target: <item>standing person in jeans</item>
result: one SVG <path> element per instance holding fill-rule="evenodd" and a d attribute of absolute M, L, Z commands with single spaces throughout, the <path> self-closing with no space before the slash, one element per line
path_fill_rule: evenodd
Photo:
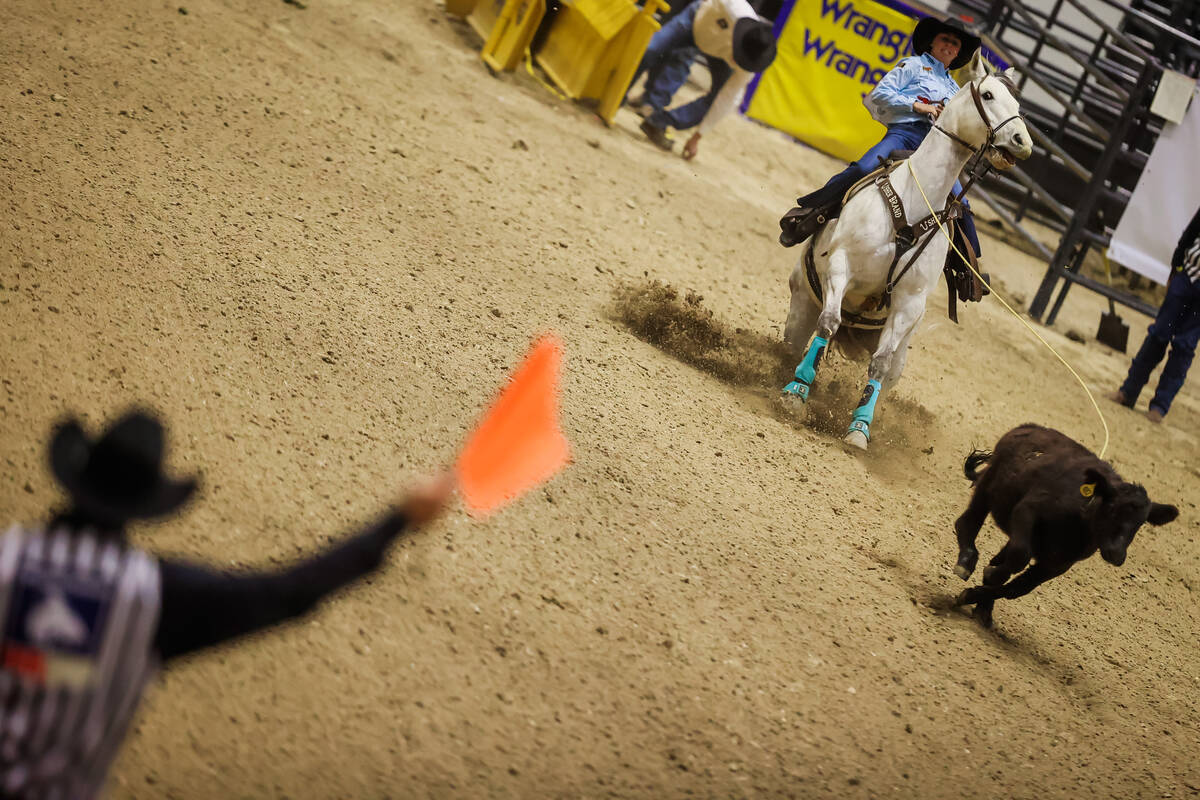
<path fill-rule="evenodd" d="M 454 486 L 449 477 L 423 483 L 400 495 L 369 524 L 293 566 L 273 570 L 228 572 L 174 558 L 158 558 L 130 544 L 125 530 L 131 522 L 171 515 L 189 499 L 198 485 L 195 478 L 174 478 L 163 472 L 164 429 L 155 417 L 137 410 L 124 416 L 92 439 L 74 419 L 57 426 L 49 450 L 51 468 L 70 501 L 43 526 L 14 526 L 0 536 L 0 798 L 97 797 L 146 686 L 163 667 L 184 656 L 274 626 L 312 611 L 323 599 L 382 567 L 388 550 L 404 530 L 425 524 L 439 516 Z"/>
<path fill-rule="evenodd" d="M 895 150 L 915 150 L 930 132 L 945 104 L 960 88 L 949 72 L 967 65 L 980 45 L 980 39 L 966 31 L 955 18 L 938 19 L 926 16 L 916 24 L 911 37 L 914 55 L 903 59 L 885 75 L 863 101 L 874 119 L 888 127 L 886 133 L 878 143 L 815 191 L 798 199 L 797 205 L 780 220 L 780 243 L 787 247 L 802 243 L 829 219 L 838 215 L 845 193 L 860 179 L 878 167 Z M 962 221 L 964 232 L 976 254 L 981 253 L 972 215 L 968 205 Z"/>
<path fill-rule="evenodd" d="M 1180 237 L 1171 260 L 1172 272 L 1167 285 L 1167 294 L 1139 350 L 1133 359 L 1124 383 L 1111 397 L 1116 403 L 1133 408 L 1151 373 L 1171 347 L 1154 395 L 1149 404 L 1147 419 L 1160 424 L 1168 411 L 1175 396 L 1184 383 L 1200 336 L 1200 209 L 1198 209 Z"/>
<path fill-rule="evenodd" d="M 660 109 L 646 116 L 640 127 L 650 140 L 662 149 L 671 149 L 672 143 L 665 131 L 669 127 L 679 130 L 697 128 L 684 146 L 683 157 L 689 160 L 696 155 L 701 137 L 736 106 L 738 99 L 755 74 L 767 68 L 774 60 L 776 49 L 771 23 L 760 18 L 747 0 L 699 0 L 688 5 L 653 36 L 631 83 L 635 82 L 644 72 L 657 68 L 663 60 L 694 47 L 705 56 L 712 76 L 711 88 L 707 94 L 682 106 L 668 110 Z"/>

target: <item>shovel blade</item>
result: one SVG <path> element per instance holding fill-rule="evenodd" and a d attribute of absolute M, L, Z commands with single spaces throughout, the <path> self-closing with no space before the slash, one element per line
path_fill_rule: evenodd
<path fill-rule="evenodd" d="M 1129 326 L 1114 312 L 1102 312 L 1100 323 L 1096 337 L 1098 341 L 1122 353 L 1126 352 L 1129 334 Z"/>

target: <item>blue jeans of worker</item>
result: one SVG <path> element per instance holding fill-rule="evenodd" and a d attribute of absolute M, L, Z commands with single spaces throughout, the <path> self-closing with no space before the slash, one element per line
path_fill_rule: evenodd
<path fill-rule="evenodd" d="M 1172 274 L 1168 283 L 1166 296 L 1138 352 L 1133 359 L 1127 377 L 1121 387 L 1121 392 L 1129 405 L 1133 405 L 1153 370 L 1163 358 L 1169 345 L 1170 351 L 1149 407 L 1165 415 L 1169 410 L 1174 397 L 1185 381 L 1200 335 L 1200 287 L 1190 281 L 1186 275 L 1177 272 Z"/>
<path fill-rule="evenodd" d="M 650 125 L 661 128 L 671 127 L 677 130 L 684 130 L 697 126 L 707 114 L 720 90 L 732 75 L 732 70 L 724 60 L 706 56 L 711 78 L 711 88 L 706 94 L 686 104 L 670 109 L 660 109 L 646 119 Z"/>
<path fill-rule="evenodd" d="M 649 71 L 653 74 L 670 55 L 690 50 L 697 52 L 692 29 L 699 3 L 691 3 L 663 24 L 659 31 L 653 35 L 639 64 L 630 85 L 635 84 L 640 76 Z"/>
<path fill-rule="evenodd" d="M 652 38 L 631 83 L 635 82 L 644 73 L 659 66 L 662 61 L 676 53 L 689 49 L 697 53 L 692 27 L 700 3 L 691 3 L 676 16 L 669 20 Z M 647 123 L 659 128 L 673 127 L 678 130 L 694 127 L 703 119 L 718 92 L 732 74 L 731 68 L 721 59 L 711 58 L 707 61 L 712 75 L 711 88 L 707 94 L 675 109 L 667 110 L 659 108 L 647 119 Z"/>
<path fill-rule="evenodd" d="M 656 111 L 666 108 L 675 94 L 688 79 L 692 62 L 700 55 L 697 47 L 677 49 L 666 54 L 655 66 L 650 68 L 647 74 L 643 95 L 643 102 L 648 104 Z"/>
<path fill-rule="evenodd" d="M 852 162 L 841 172 L 829 179 L 824 186 L 798 199 L 798 205 L 807 208 L 818 208 L 840 203 L 845 193 L 859 180 L 881 165 L 881 159 L 886 159 L 894 150 L 916 150 L 933 127 L 927 122 L 915 121 L 889 125 L 883 138 L 856 161 Z M 961 228 L 977 255 L 981 254 L 979 241 L 969 204 L 964 197 L 965 212 Z M 922 218 L 926 215 L 910 209 L 910 218 Z M 960 182 L 956 181 L 952 190 L 957 194 L 962 190 Z"/>

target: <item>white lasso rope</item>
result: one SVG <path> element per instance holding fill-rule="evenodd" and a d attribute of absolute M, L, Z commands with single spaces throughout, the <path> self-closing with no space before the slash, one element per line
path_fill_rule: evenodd
<path fill-rule="evenodd" d="M 1016 311 L 1001 297 L 996 292 L 992 293 L 1013 316 L 1017 318 L 1071 373 L 1083 389 L 1100 419 L 1104 433 L 1104 442 L 1098 454 L 1102 460 L 1108 447 L 1110 437 L 1108 425 L 1092 393 L 1073 367 L 1032 327 L 1027 320 Z M 987 289 L 991 292 L 991 287 L 955 245 L 951 237 L 938 218 L 911 164 L 911 159 L 905 159 L 911 175 L 936 222 L 940 231 L 947 240 L 950 246 Z M 954 287 L 948 287 L 950 291 L 954 291 Z"/>

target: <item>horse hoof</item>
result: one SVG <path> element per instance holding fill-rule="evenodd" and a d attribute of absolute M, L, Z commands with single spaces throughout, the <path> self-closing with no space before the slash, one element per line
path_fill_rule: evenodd
<path fill-rule="evenodd" d="M 847 444 L 864 451 L 868 449 L 869 439 L 859 431 L 849 431 L 842 440 Z"/>
<path fill-rule="evenodd" d="M 799 399 L 802 403 L 806 403 L 809 396 L 810 386 L 798 381 L 791 381 L 782 389 L 782 394 L 786 397 Z"/>
<path fill-rule="evenodd" d="M 954 573 L 963 580 L 968 580 L 970 577 L 973 571 L 963 564 L 957 564 L 954 568 Z"/>
<path fill-rule="evenodd" d="M 868 449 L 869 437 L 869 429 L 868 424 L 860 420 L 854 420 L 850 425 L 846 434 L 842 440 L 847 444 L 853 446 L 864 451 Z"/>

